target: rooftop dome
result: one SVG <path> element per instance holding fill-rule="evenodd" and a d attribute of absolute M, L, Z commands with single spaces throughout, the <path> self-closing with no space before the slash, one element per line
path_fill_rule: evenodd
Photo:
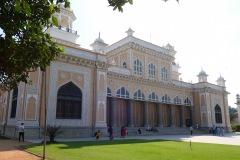
<path fill-rule="evenodd" d="M 94 42 L 99 42 L 104 43 L 103 39 L 101 39 L 100 34 L 99 32 L 99 37 L 97 39 L 96 38 Z"/>
<path fill-rule="evenodd" d="M 219 81 L 225 81 L 223 77 L 220 75 L 220 77 L 216 80 Z"/>
<path fill-rule="evenodd" d="M 203 71 L 203 68 L 199 73 L 199 75 L 207 75 L 205 71 Z"/>

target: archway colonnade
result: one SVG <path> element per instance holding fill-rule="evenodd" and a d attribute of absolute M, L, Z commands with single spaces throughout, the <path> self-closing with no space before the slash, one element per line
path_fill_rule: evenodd
<path fill-rule="evenodd" d="M 188 106 L 177 104 L 169 104 L 160 102 L 156 102 L 144 101 L 132 99 L 125 99 L 117 97 L 107 97 L 107 125 L 111 125 L 114 127 L 128 126 L 129 127 L 144 127 L 148 125 L 152 127 L 187 127 L 194 124 L 194 106 Z"/>

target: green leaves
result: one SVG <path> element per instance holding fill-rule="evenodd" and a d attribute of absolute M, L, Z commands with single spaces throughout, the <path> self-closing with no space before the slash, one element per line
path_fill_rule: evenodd
<path fill-rule="evenodd" d="M 126 3 L 133 4 L 133 0 L 108 0 L 109 4 L 109 6 L 112 6 L 114 11 L 115 10 L 117 9 L 121 12 L 123 12 L 123 8 L 122 8 Z"/>
<path fill-rule="evenodd" d="M 55 2 L 51 0 L 39 0 L 38 2 L 30 0 L 0 0 L 0 20 L 1 18 L 0 28 L 4 31 L 0 36 L 0 89 L 9 90 L 16 87 L 20 81 L 21 82 L 30 83 L 29 76 L 29 72 L 30 72 L 36 69 L 40 66 L 46 67 L 49 66 L 51 61 L 55 60 L 56 56 L 63 52 L 63 49 L 58 47 L 58 45 L 52 41 L 50 35 L 42 31 L 44 27 L 48 28 L 52 23 L 57 26 L 58 25 L 57 18 L 51 15 L 57 11 L 57 6 L 53 4 Z M 64 2 L 68 0 L 60 0 Z M 66 4 L 69 5 L 69 2 Z M 51 17 L 51 21 L 49 20 Z"/>
<path fill-rule="evenodd" d="M 52 21 L 55 26 L 58 26 L 58 21 L 56 17 L 54 16 L 52 16 Z"/>

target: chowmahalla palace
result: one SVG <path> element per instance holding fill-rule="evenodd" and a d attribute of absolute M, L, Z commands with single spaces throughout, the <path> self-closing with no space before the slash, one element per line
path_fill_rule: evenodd
<path fill-rule="evenodd" d="M 208 129 L 214 125 L 224 127 L 227 133 L 230 131 L 230 122 L 228 108 L 228 93 L 226 90 L 224 77 L 216 78 L 216 84 L 212 84 L 207 81 L 208 76 L 205 71 L 201 70 L 198 74 L 198 83 L 186 83 L 181 80 L 179 70 L 180 66 L 174 61 L 176 52 L 170 44 L 165 45 L 161 47 L 133 36 L 134 31 L 130 28 L 126 31 L 126 37 L 110 45 L 106 44 L 100 36 L 91 44 L 92 50 L 82 48 L 75 42 L 79 36 L 76 31 L 72 30 L 72 25 L 76 18 L 74 12 L 69 8 L 65 8 L 60 3 L 61 12 L 55 14 L 59 22 L 59 27 L 49 28 L 46 32 L 50 34 L 55 42 L 61 46 L 64 46 L 66 53 L 62 54 L 56 58 L 44 72 L 39 69 L 30 73 L 31 84 L 20 83 L 17 88 L 13 89 L 10 93 L 6 92 L 0 92 L 0 131 L 11 137 L 17 137 L 18 133 L 17 126 L 24 122 L 25 128 L 25 138 L 32 138 L 42 137 L 42 129 L 45 123 L 45 110 L 46 112 L 46 123 L 50 125 L 60 125 L 63 132 L 62 137 L 91 137 L 95 131 L 100 130 L 103 134 L 107 134 L 107 127 L 111 125 L 116 133 L 124 125 L 128 130 L 142 128 L 142 129 L 147 125 L 155 127 L 160 131 L 166 129 L 170 132 L 175 132 L 184 128 L 189 130 L 190 126 L 198 125 L 200 129 Z"/>

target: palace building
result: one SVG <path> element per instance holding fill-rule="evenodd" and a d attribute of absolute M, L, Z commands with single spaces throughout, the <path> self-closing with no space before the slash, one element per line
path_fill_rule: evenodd
<path fill-rule="evenodd" d="M 0 92 L 0 130 L 9 136 L 14 137 L 18 134 L 17 127 L 20 123 L 24 122 L 25 126 L 25 136 L 31 138 L 41 137 L 41 131 L 44 125 L 45 113 L 47 113 L 46 118 L 48 125 L 60 125 L 64 132 L 62 136 L 67 137 L 89 137 L 97 129 L 105 130 L 110 124 L 114 127 L 119 127 L 124 126 L 129 128 L 151 126 L 159 128 L 167 128 L 172 129 L 185 128 L 193 126 L 197 123 L 200 128 L 207 129 L 213 125 L 224 127 L 226 131 L 230 131 L 230 124 L 228 106 L 228 93 L 226 90 L 224 78 L 220 76 L 214 84 L 209 83 L 207 79 L 208 76 L 205 71 L 201 70 L 198 75 L 198 83 L 188 83 L 180 80 L 179 65 L 174 61 L 176 52 L 170 44 L 161 47 L 138 38 L 134 36 L 134 32 L 130 27 L 126 32 L 126 37 L 110 45 L 106 44 L 99 34 L 99 37 L 91 44 L 92 50 L 82 48 L 76 42 L 78 35 L 76 31 L 72 30 L 72 24 L 77 19 L 72 9 L 61 7 L 61 13 L 56 13 L 59 23 L 59 27 L 53 27 L 47 30 L 55 42 L 65 47 L 65 53 L 56 58 L 45 71 L 38 70 L 30 73 L 31 85 L 20 82 L 19 86 L 10 92 Z"/>

